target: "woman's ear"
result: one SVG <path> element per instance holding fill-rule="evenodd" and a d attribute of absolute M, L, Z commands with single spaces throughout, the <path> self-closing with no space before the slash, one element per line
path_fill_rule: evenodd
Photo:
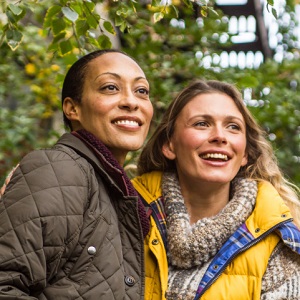
<path fill-rule="evenodd" d="M 70 121 L 80 121 L 79 118 L 78 109 L 78 105 L 72 98 L 68 97 L 66 97 L 63 102 L 62 108 L 65 115 Z"/>
<path fill-rule="evenodd" d="M 173 149 L 173 146 L 171 141 L 166 142 L 162 147 L 162 150 L 163 154 L 166 158 L 170 160 L 174 160 L 176 157 L 176 155 Z"/>
<path fill-rule="evenodd" d="M 242 159 L 241 165 L 242 167 L 245 166 L 248 162 L 248 155 L 249 154 L 245 153 Z"/>

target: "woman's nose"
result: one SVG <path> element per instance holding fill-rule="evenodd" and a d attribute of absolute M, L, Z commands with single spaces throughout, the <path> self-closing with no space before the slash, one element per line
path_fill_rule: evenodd
<path fill-rule="evenodd" d="M 136 110 L 139 108 L 139 104 L 138 100 L 132 92 L 126 92 L 120 97 L 122 97 L 119 103 L 119 106 L 120 108 L 132 111 L 132 110 Z"/>
<path fill-rule="evenodd" d="M 224 143 L 228 143 L 227 142 L 226 134 L 223 128 L 217 126 L 212 130 L 210 138 L 210 142 Z"/>

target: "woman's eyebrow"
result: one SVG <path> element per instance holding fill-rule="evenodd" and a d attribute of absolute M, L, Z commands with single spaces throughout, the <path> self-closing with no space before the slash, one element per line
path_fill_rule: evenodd
<path fill-rule="evenodd" d="M 119 79 L 121 79 L 121 76 L 119 74 L 111 72 L 105 72 L 103 73 L 102 73 L 96 76 L 95 80 L 102 76 L 106 75 L 110 75 L 115 77 Z M 142 76 L 138 76 L 140 77 L 137 77 L 133 80 L 135 81 L 144 80 L 148 82 L 147 78 Z"/>
<path fill-rule="evenodd" d="M 225 119 L 232 120 L 238 120 L 242 123 L 244 124 L 245 123 L 244 119 L 239 118 L 241 117 L 229 115 L 228 116 L 227 115 Z"/>
<path fill-rule="evenodd" d="M 106 73 L 102 73 L 96 76 L 95 80 L 102 76 L 106 75 L 110 75 L 118 78 L 119 79 L 122 77 L 116 73 L 110 72 L 104 72 Z"/>

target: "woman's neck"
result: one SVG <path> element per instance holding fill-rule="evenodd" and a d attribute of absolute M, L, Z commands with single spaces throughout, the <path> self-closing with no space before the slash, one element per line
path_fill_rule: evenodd
<path fill-rule="evenodd" d="M 202 184 L 194 184 L 192 189 L 191 185 L 186 186 L 182 184 L 180 184 L 182 196 L 183 196 L 185 205 L 189 214 L 190 218 L 190 223 L 192 224 L 196 223 L 200 219 L 215 216 L 225 207 L 229 200 L 230 187 L 230 183 L 222 184 L 211 184 L 206 182 Z"/>

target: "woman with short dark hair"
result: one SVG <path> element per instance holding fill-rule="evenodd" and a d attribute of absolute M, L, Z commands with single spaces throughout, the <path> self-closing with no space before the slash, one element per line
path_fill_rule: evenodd
<path fill-rule="evenodd" d="M 62 104 L 65 124 L 71 129 L 71 133 L 65 133 L 51 149 L 34 151 L 23 158 L 13 175 L 0 201 L 0 299 L 84 299 L 88 300 L 101 299 L 105 300 L 144 299 L 144 261 L 143 240 L 149 230 L 149 222 L 144 207 L 122 167 L 128 152 L 136 150 L 142 146 L 147 135 L 153 113 L 153 109 L 149 96 L 149 84 L 143 71 L 135 61 L 123 52 L 116 50 L 99 50 L 82 57 L 69 69 L 64 82 L 62 93 Z"/>

